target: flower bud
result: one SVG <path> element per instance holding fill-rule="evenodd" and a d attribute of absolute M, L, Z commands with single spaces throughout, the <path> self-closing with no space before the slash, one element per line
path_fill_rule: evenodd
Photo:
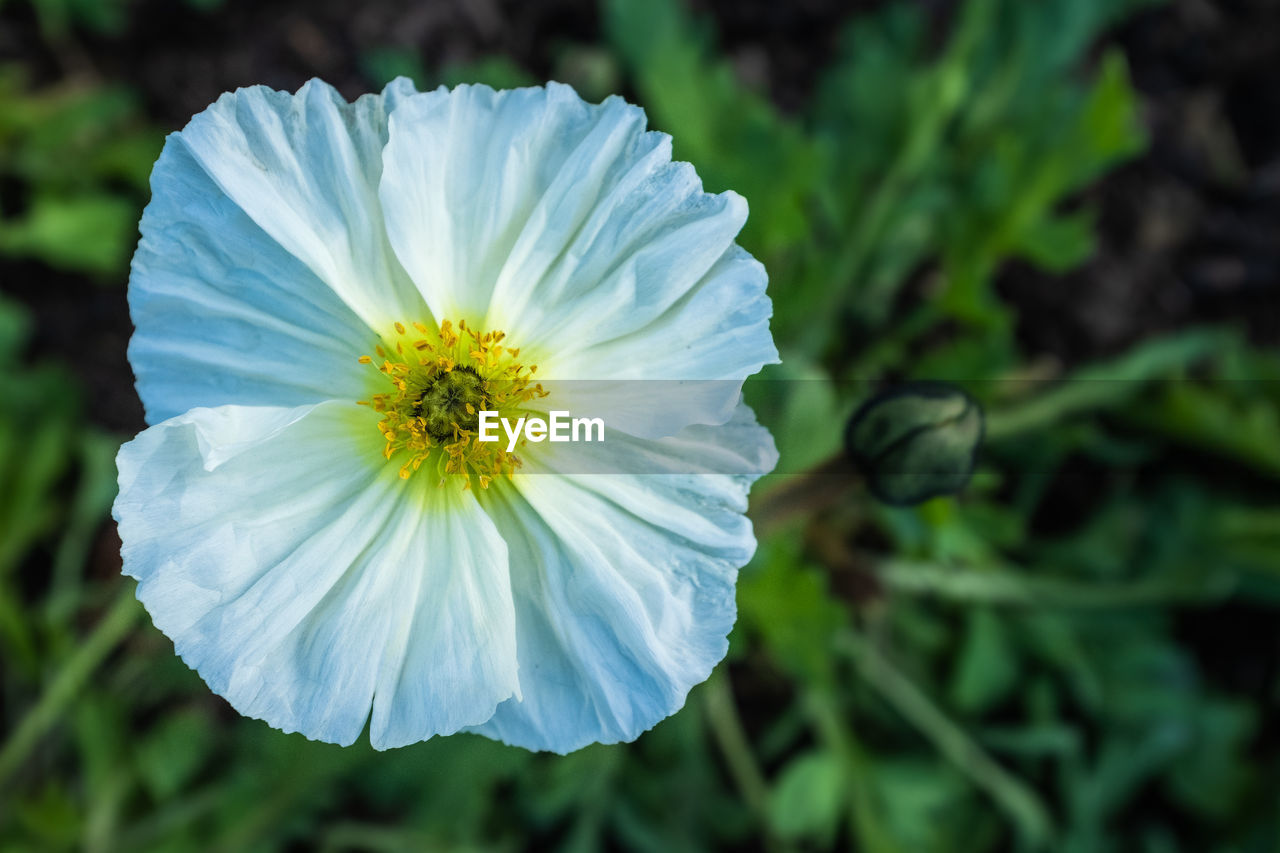
<path fill-rule="evenodd" d="M 959 493 L 970 479 L 984 431 L 984 419 L 980 405 L 962 389 L 943 383 L 915 382 L 883 390 L 864 403 L 850 419 L 844 436 L 848 452 L 865 477 L 870 491 L 881 501 L 895 505 L 914 505 L 936 496 Z"/>

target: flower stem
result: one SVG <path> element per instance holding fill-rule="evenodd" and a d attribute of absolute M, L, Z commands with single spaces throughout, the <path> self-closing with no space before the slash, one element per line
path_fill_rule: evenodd
<path fill-rule="evenodd" d="M 937 564 L 893 559 L 876 562 L 875 574 L 885 587 L 903 592 L 937 596 L 958 601 L 999 605 L 1065 608 L 1099 608 L 1157 606 L 1179 603 L 1195 604 L 1218 600 L 1230 594 L 1237 583 L 1234 573 L 1227 571 L 1212 571 L 1201 577 L 1158 578 L 1122 583 L 1104 583 L 1078 582 L 1065 578 L 1024 576 L 1008 570 L 979 571 Z"/>
<path fill-rule="evenodd" d="M 846 723 L 837 697 L 829 690 L 812 686 L 805 695 L 806 710 L 820 741 L 840 757 L 846 769 L 845 783 L 848 787 L 849 819 L 851 830 L 857 842 L 856 849 L 869 853 L 901 853 L 901 848 L 896 844 L 884 822 L 873 792 L 873 770 L 857 737 Z"/>
<path fill-rule="evenodd" d="M 1012 820 L 1028 847 L 1041 850 L 1051 842 L 1054 831 L 1049 813 L 1033 789 L 998 763 L 956 723 L 949 718 L 914 684 L 888 661 L 873 645 L 851 629 L 840 636 L 839 647 L 850 656 L 862 677 L 888 702 L 981 790 L 985 791 Z"/>
<path fill-rule="evenodd" d="M 711 731 L 724 757 L 729 772 L 742 797 L 764 826 L 768 828 L 768 784 L 755 758 L 737 710 L 729 679 L 722 665 L 707 681 L 704 689 L 706 714 L 710 722 Z"/>
<path fill-rule="evenodd" d="M 748 805 L 762 817 L 766 813 L 768 786 L 765 778 L 755 759 L 737 710 L 728 676 L 721 670 L 717 670 L 707 682 L 705 690 L 707 715 L 712 725 L 712 732 L 725 758 L 730 774 Z"/>
<path fill-rule="evenodd" d="M 97 668 L 128 634 L 141 611 L 130 583 L 122 592 L 86 638 L 62 665 L 47 685 L 42 696 L 15 727 L 0 752 L 0 788 L 4 788 L 8 777 L 21 765 L 40 739 L 61 717 Z"/>

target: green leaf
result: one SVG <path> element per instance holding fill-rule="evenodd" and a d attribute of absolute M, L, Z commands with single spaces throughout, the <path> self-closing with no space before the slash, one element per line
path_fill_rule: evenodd
<path fill-rule="evenodd" d="M 834 836 L 846 798 L 845 768 L 837 755 L 827 750 L 802 754 L 790 762 L 783 770 L 772 793 L 769 804 L 769 820 L 774 830 L 781 838 L 794 840 L 812 839 L 829 843 Z"/>
<path fill-rule="evenodd" d="M 538 82 L 532 75 L 508 57 L 495 55 L 482 58 L 472 62 L 455 64 L 444 67 L 438 75 L 438 83 L 451 87 L 467 83 L 479 83 L 488 85 L 496 89 L 513 88 L 534 85 Z"/>
<path fill-rule="evenodd" d="M 419 89 L 425 86 L 429 77 L 420 52 L 414 49 L 394 47 L 382 47 L 368 50 L 360 56 L 360 64 L 364 75 L 374 87 L 381 88 L 397 77 L 409 77 Z"/>
<path fill-rule="evenodd" d="M 788 671 L 804 682 L 812 684 L 828 684 L 836 678 L 830 651 L 831 639 L 837 630 L 848 622 L 848 614 L 831 596 L 826 575 L 801 564 L 796 542 L 776 539 L 762 544 L 753 569 L 744 570 L 739 583 L 738 596 L 742 628 L 763 638 L 765 647 Z"/>
<path fill-rule="evenodd" d="M 1132 406 L 1125 411 L 1126 420 L 1151 432 L 1161 433 L 1174 439 L 1209 450 L 1249 466 L 1253 471 L 1280 478 L 1280 405 L 1265 398 L 1244 396 L 1231 387 L 1236 382 L 1229 379 L 1218 383 L 1197 384 L 1189 381 L 1170 384 L 1164 387 L 1156 400 Z"/>
<path fill-rule="evenodd" d="M 142 734 L 140 741 L 135 748 L 135 760 L 140 777 L 146 789 L 155 801 L 163 801 L 172 797 L 187 785 L 204 764 L 214 747 L 213 731 L 206 715 L 197 711 L 179 711 L 160 720 L 155 728 Z"/>
<path fill-rule="evenodd" d="M 85 272 L 108 273 L 122 268 L 127 259 L 135 233 L 137 210 L 132 203 L 113 195 L 92 194 L 64 198 L 38 195 L 29 212 L 19 219 L 5 222 L 0 233 L 0 253 L 41 257 L 55 267 Z"/>
<path fill-rule="evenodd" d="M 1095 250 L 1094 227 L 1094 217 L 1091 211 L 1080 211 L 1070 214 L 1040 219 L 1026 227 L 1015 239 L 1013 251 L 1048 271 L 1056 273 L 1066 272 L 1088 260 Z"/>
<path fill-rule="evenodd" d="M 986 711 L 1009 695 L 1018 682 L 1018 661 L 1013 645 L 1001 619 L 988 608 L 977 608 L 968 613 L 965 619 L 966 627 L 959 653 L 959 659 L 952 677 L 950 688 L 951 701 L 961 711 L 975 715 Z"/>
<path fill-rule="evenodd" d="M 990 408 L 987 413 L 987 438 L 992 444 L 1014 434 L 1046 429 L 1068 417 L 1101 409 L 1114 409 L 1125 405 L 1146 391 L 1152 381 L 1177 374 L 1219 352 L 1231 343 L 1231 336 L 1215 330 L 1190 329 L 1179 333 L 1146 341 L 1114 359 L 1083 367 L 1042 393 L 1002 408 Z"/>
<path fill-rule="evenodd" d="M 959 850 L 984 850 L 993 847 L 995 822 L 978 807 L 973 791 L 961 776 L 945 764 L 921 759 L 897 757 L 877 763 L 872 781 L 878 791 L 885 818 L 904 850 L 916 853 L 948 853 Z"/>
<path fill-rule="evenodd" d="M 811 467 L 827 459 L 840 450 L 843 424 L 847 418 L 848 406 L 839 400 L 836 388 L 825 371 L 800 356 L 784 355 L 782 364 L 766 366 L 762 373 L 748 381 L 744 394 L 760 421 L 769 428 L 775 438 L 779 454 L 778 472 L 795 473 Z"/>
<path fill-rule="evenodd" d="M 705 38 L 695 29 L 684 6 L 675 0 L 606 0 L 604 7 L 605 28 L 609 38 L 636 82 L 642 102 L 655 126 L 673 135 L 675 158 L 693 162 L 708 191 L 734 190 L 747 198 L 752 212 L 740 240 L 746 248 L 769 255 L 804 239 L 811 233 L 807 199 L 819 182 L 822 154 L 795 123 L 782 117 L 767 98 L 742 86 L 728 63 L 709 58 Z"/>

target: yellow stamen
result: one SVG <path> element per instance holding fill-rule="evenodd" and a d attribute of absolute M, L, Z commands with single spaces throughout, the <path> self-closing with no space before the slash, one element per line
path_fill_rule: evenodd
<path fill-rule="evenodd" d="M 408 479 L 424 465 L 436 472 L 439 486 L 452 476 L 460 478 L 463 489 L 470 489 L 473 475 L 484 490 L 499 476 L 510 476 L 523 464 L 518 456 L 506 450 L 506 440 L 483 442 L 478 441 L 478 414 L 480 410 L 497 411 L 500 417 L 511 417 L 531 400 L 548 395 L 541 385 L 529 385 L 536 365 L 523 365 L 515 360 L 520 350 L 498 345 L 506 337 L 503 331 L 480 333 L 459 319 L 456 329 L 447 319 L 437 329 L 419 322 L 394 323 L 394 334 L 384 336 L 383 343 L 393 348 L 396 360 L 381 343 L 373 348 L 382 364 L 363 354 L 358 362 L 376 367 L 393 389 L 388 393 L 372 394 L 369 401 L 359 401 L 384 415 L 377 427 L 386 441 L 382 454 L 388 461 L 396 454 L 403 455 L 398 477 Z"/>

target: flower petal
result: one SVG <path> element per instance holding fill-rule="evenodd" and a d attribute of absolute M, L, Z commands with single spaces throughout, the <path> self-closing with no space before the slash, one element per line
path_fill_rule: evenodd
<path fill-rule="evenodd" d="M 597 106 L 585 103 L 567 86 L 551 83 L 547 87 L 498 92 L 478 85 L 409 98 L 391 117 L 381 194 L 392 245 L 436 316 L 462 316 L 508 332 L 509 340 L 538 359 L 548 356 L 543 373 L 554 378 L 742 379 L 778 357 L 767 328 L 770 312 L 763 268 L 732 242 L 746 218 L 746 202 L 734 193 L 707 195 L 691 165 L 671 162 L 670 137 L 645 130 L 644 112 L 614 97 Z"/>
<path fill-rule="evenodd" d="M 365 369 L 356 363 L 360 344 L 370 336 L 366 327 L 337 296 L 296 259 L 268 237 L 240 208 L 221 194 L 183 146 L 170 141 L 153 173 L 154 196 L 142 219 L 143 238 L 134 259 L 128 298 L 136 330 L 128 351 L 149 423 L 158 423 L 195 407 L 227 404 L 297 406 L 336 396 L 358 396 Z"/>
<path fill-rule="evenodd" d="M 431 92 L 405 101 L 391 119 L 380 192 L 391 244 L 436 316 L 480 321 L 487 314 L 498 276 L 525 228 L 536 228 L 534 210 L 542 194 L 597 123 L 598 108 L 588 107 L 568 86 L 555 86 L 499 91 L 480 85 Z M 578 199 L 590 199 L 592 187 L 578 188 Z"/>
<path fill-rule="evenodd" d="M 531 461 L 529 475 L 518 477 L 518 485 L 481 499 L 509 546 L 515 604 L 522 699 L 503 702 L 490 721 L 474 730 L 512 744 L 564 753 L 597 741 L 607 743 L 631 740 L 681 707 L 690 688 L 705 679 L 727 650 L 727 635 L 736 617 L 734 587 L 737 571 L 756 549 L 750 523 L 743 514 L 751 476 L 683 475 L 696 444 L 713 453 L 737 452 L 747 459 L 776 454 L 768 434 L 742 406 L 731 429 L 692 428 L 682 437 L 688 446 L 654 465 L 654 476 L 559 476 Z M 656 442 L 622 440 L 628 452 L 652 457 Z"/>
<path fill-rule="evenodd" d="M 123 543 L 124 572 L 138 579 L 138 597 L 187 663 L 240 712 L 311 738 L 345 744 L 355 741 L 374 707 L 374 745 L 410 742 L 487 720 L 497 704 L 517 691 L 512 608 L 503 542 L 471 496 L 431 488 L 431 483 L 399 480 L 396 466 L 383 463 L 375 413 L 349 403 L 330 402 L 296 409 L 226 407 L 196 410 L 151 428 L 123 447 L 119 455 L 120 493 L 113 510 Z"/>
<path fill-rule="evenodd" d="M 227 94 L 168 139 L 152 176 L 153 197 L 141 221 L 142 238 L 133 263 L 129 300 L 137 331 L 129 350 L 150 422 L 155 423 L 197 406 L 235 404 L 292 406 L 359 392 L 362 372 L 353 360 L 377 339 L 369 329 L 382 330 L 397 320 L 425 315 L 425 307 L 387 245 L 376 189 L 380 177 L 387 111 L 413 92 L 407 80 L 394 83 L 380 96 L 366 96 L 349 105 L 328 85 L 312 80 L 295 95 L 256 87 Z"/>
<path fill-rule="evenodd" d="M 432 507 L 444 506 L 447 511 L 436 510 L 429 523 L 404 516 L 399 523 L 411 533 L 401 553 L 402 577 L 408 572 L 416 586 L 404 591 L 409 605 L 386 615 L 392 620 L 388 650 L 383 659 L 374 699 L 370 738 L 377 750 L 406 745 L 436 734 L 448 734 L 489 719 L 500 702 L 519 693 L 513 606 L 506 544 L 474 498 L 451 482 L 432 496 Z"/>
<path fill-rule="evenodd" d="M 555 376 L 596 376 L 623 379 L 704 380 L 741 380 L 780 360 L 769 329 L 773 305 L 765 294 L 767 275 L 762 264 L 735 244 L 727 248 L 705 275 L 664 312 L 635 330 L 603 341 L 565 350 L 554 361 Z M 722 392 L 731 387 L 727 383 L 714 386 Z"/>
<path fill-rule="evenodd" d="M 223 192 L 238 205 L 277 242 L 305 264 L 375 330 L 410 316 L 422 306 L 388 246 L 377 192 L 382 170 L 382 150 L 387 141 L 387 117 L 394 106 L 410 101 L 407 81 L 396 81 L 385 96 L 366 96 L 349 105 L 331 86 L 313 78 L 295 94 L 254 87 L 226 94 L 188 124 L 178 137 Z"/>

